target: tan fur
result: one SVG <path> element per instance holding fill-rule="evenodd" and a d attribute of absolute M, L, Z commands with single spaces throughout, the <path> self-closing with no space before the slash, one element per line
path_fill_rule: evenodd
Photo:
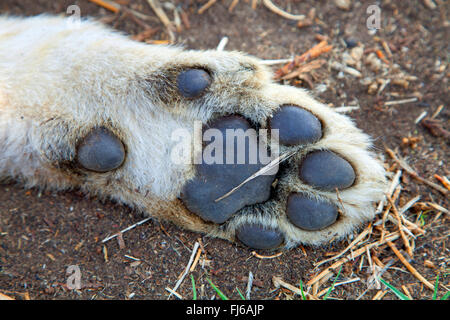
<path fill-rule="evenodd" d="M 369 137 L 356 128 L 349 118 L 318 102 L 301 89 L 276 84 L 271 81 L 271 74 L 257 59 L 238 52 L 198 51 L 186 51 L 176 47 L 147 45 L 136 42 L 95 22 L 85 21 L 77 28 L 61 17 L 39 16 L 27 19 L 0 17 L 0 179 L 13 178 L 23 182 L 27 187 L 36 186 L 58 189 L 79 188 L 88 193 L 108 197 L 129 205 L 155 218 L 168 220 L 184 228 L 231 240 L 238 226 L 249 221 L 280 228 L 285 235 L 285 244 L 289 247 L 298 243 L 319 244 L 345 235 L 374 216 L 373 202 L 381 199 L 385 186 L 384 170 L 370 150 L 371 144 Z M 182 128 L 193 131 L 194 121 L 206 122 L 221 115 L 241 114 L 263 128 L 274 111 L 284 104 L 294 104 L 309 110 L 319 118 L 324 125 L 324 137 L 313 145 L 297 147 L 281 147 L 282 151 L 295 149 L 299 151 L 289 162 L 290 174 L 279 181 L 278 198 L 265 203 L 245 208 L 221 226 L 205 222 L 187 210 L 178 198 L 183 185 L 195 175 L 194 165 L 178 165 L 169 160 L 171 151 L 176 142 L 170 139 L 174 130 Z M 331 149 L 349 161 L 356 171 L 357 181 L 354 186 L 339 193 L 318 191 L 300 182 L 295 167 L 310 150 Z M 125 163 L 118 169 L 104 174 L 75 170 L 71 166 L 75 158 L 77 144 L 92 128 L 103 125 L 117 135 L 126 145 L 127 153 Z M 339 221 L 327 229 L 315 232 L 301 230 L 290 223 L 284 213 L 285 203 L 288 193 L 301 190 L 311 196 L 335 203 L 343 213 Z M 213 71 L 213 81 L 207 93 L 200 99 L 185 99 L 179 96 L 173 84 L 174 78 L 178 71 L 187 67 L 203 67 Z"/>

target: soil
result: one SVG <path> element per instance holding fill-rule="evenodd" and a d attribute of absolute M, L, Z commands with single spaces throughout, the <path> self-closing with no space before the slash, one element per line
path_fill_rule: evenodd
<path fill-rule="evenodd" d="M 243 0 L 229 13 L 230 0 L 218 1 L 203 13 L 198 15 L 198 10 L 206 1 L 167 1 L 181 7 L 189 18 L 190 28 L 181 23 L 182 30 L 175 33 L 176 42 L 190 49 L 214 49 L 225 35 L 229 38 L 226 50 L 240 50 L 264 59 L 280 59 L 302 54 L 326 36 L 333 49 L 317 58 L 326 60 L 321 67 L 288 83 L 310 89 L 317 98 L 334 106 L 360 106 L 349 114 L 360 128 L 374 137 L 376 151 L 385 157 L 386 166 L 394 174 L 399 168 L 385 151 L 386 147 L 397 151 L 421 177 L 444 187 L 434 176 L 448 176 L 448 116 L 449 40 L 448 2 L 436 0 L 437 8 L 431 9 L 421 1 L 380 1 L 380 27 L 375 34 L 366 27 L 368 2 L 353 1 L 350 10 L 339 9 L 334 1 L 290 0 L 272 2 L 293 14 L 316 13 L 311 25 L 298 28 L 296 21 L 289 20 L 268 10 L 261 2 L 253 9 L 250 1 Z M 251 299 L 301 299 L 290 290 L 274 287 L 273 276 L 295 286 L 306 283 L 331 263 L 325 264 L 315 270 L 314 264 L 342 251 L 352 240 L 347 239 L 322 247 L 297 247 L 270 259 L 257 258 L 248 248 L 181 229 L 169 223 L 151 220 L 123 234 L 123 244 L 114 239 L 102 244 L 102 239 L 141 220 L 141 214 L 123 206 L 87 197 L 76 191 L 64 192 L 42 192 L 36 189 L 27 190 L 18 184 L 0 184 L 0 293 L 16 299 L 168 299 L 167 287 L 172 288 L 188 263 L 194 243 L 200 239 L 205 251 L 192 274 L 199 299 L 219 298 L 209 283 L 208 278 L 229 298 L 240 299 L 237 288 L 245 295 L 249 272 L 254 275 Z M 149 27 L 158 29 L 147 41 L 168 40 L 168 33 L 145 0 L 115 2 L 151 17 L 139 20 L 124 12 L 113 13 L 89 1 L 3 0 L 0 4 L 0 14 L 31 15 L 43 13 L 64 13 L 72 3 L 80 7 L 82 17 L 93 16 L 131 35 L 136 35 Z M 438 299 L 449 291 L 448 252 L 448 215 L 437 209 L 422 210 L 415 206 L 404 214 L 411 221 L 419 221 L 426 232 L 412 241 L 414 253 L 411 265 L 433 285 L 439 274 Z M 393 293 L 385 288 L 368 288 L 368 279 L 372 274 L 368 255 L 363 255 L 344 264 L 337 282 L 354 281 L 334 288 L 329 299 L 371 299 L 381 290 L 383 299 L 398 299 Z M 372 256 L 385 263 L 391 259 L 395 261 L 383 275 L 383 279 L 402 291 L 403 285 L 414 299 L 431 299 L 433 292 L 407 270 L 385 244 L 371 251 Z M 432 203 L 448 209 L 448 199 L 440 192 L 402 172 L 400 206 L 419 194 L 421 203 Z M 352 65 L 362 73 L 362 78 L 332 68 L 334 60 L 342 63 L 343 54 L 352 52 L 353 45 L 364 46 L 361 66 Z M 69 290 L 67 268 L 72 265 L 79 266 L 81 273 L 81 289 Z M 416 120 L 424 110 L 430 118 L 441 105 L 445 106 L 436 116 L 438 130 L 431 130 Z M 187 276 L 177 291 L 185 300 L 193 297 L 191 277 Z M 378 70 L 368 62 L 371 51 L 386 61 Z M 328 288 L 335 279 L 334 275 L 317 288 L 310 288 L 312 293 Z M 385 102 L 415 98 L 400 105 Z M 393 241 L 397 248 L 404 250 L 403 240 Z M 383 89 L 381 79 L 392 79 Z M 393 224 L 385 222 L 392 232 L 396 230 Z M 375 86 L 375 93 L 368 93 L 370 85 Z M 164 9 L 172 20 L 172 10 Z M 274 253 L 258 252 L 266 256 Z"/>

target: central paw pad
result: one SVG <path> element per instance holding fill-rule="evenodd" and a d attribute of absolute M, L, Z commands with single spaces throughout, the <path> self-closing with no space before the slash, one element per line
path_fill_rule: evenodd
<path fill-rule="evenodd" d="M 188 209 L 192 212 L 197 214 L 205 220 L 217 223 L 222 223 L 229 219 L 233 214 L 245 206 L 263 202 L 269 199 L 271 185 L 274 179 L 274 175 L 261 175 L 247 183 L 227 197 L 219 201 L 216 201 L 259 170 L 266 164 L 262 163 L 258 146 L 258 138 L 256 130 L 252 129 L 248 121 L 241 116 L 228 116 L 217 119 L 204 128 L 204 137 L 210 137 L 212 141 L 204 148 L 202 163 L 196 166 L 196 177 L 185 185 L 181 198 Z"/>

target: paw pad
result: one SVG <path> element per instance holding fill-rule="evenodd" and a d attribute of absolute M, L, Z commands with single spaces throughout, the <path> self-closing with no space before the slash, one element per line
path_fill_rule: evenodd
<path fill-rule="evenodd" d="M 264 166 L 260 161 L 250 161 L 254 145 L 252 141 L 257 141 L 256 131 L 246 131 L 252 128 L 246 119 L 239 116 L 230 116 L 220 118 L 211 123 L 206 129 L 218 130 L 218 137 L 223 137 L 223 141 L 212 141 L 206 148 L 218 142 L 216 152 L 223 149 L 223 154 L 218 160 L 222 163 L 209 163 L 210 161 L 204 158 L 201 164 L 196 165 L 196 176 L 184 186 L 181 197 L 185 205 L 191 212 L 195 213 L 205 220 L 217 223 L 223 223 L 244 206 L 263 202 L 269 199 L 271 185 L 274 179 L 274 175 L 262 175 L 247 183 L 229 196 L 217 202 L 215 200 L 226 194 Z M 244 149 L 237 140 L 242 138 L 242 132 L 247 132 Z M 231 149 L 226 146 L 230 139 L 232 143 Z"/>
<path fill-rule="evenodd" d="M 245 224 L 236 229 L 236 237 L 244 244 L 249 247 L 257 249 L 272 249 L 277 247 L 281 245 L 284 239 L 282 234 L 277 230 L 265 227 L 258 224 Z"/>
<path fill-rule="evenodd" d="M 181 95 L 187 98 L 195 98 L 201 95 L 211 83 L 211 78 L 208 72 L 202 69 L 190 69 L 181 72 L 177 78 L 177 86 L 179 91 Z"/>
<path fill-rule="evenodd" d="M 96 128 L 87 134 L 79 145 L 77 152 L 77 162 L 84 168 L 91 171 L 102 173 L 116 169 L 122 164 L 125 158 L 125 150 L 121 141 L 110 131 L 104 128 Z"/>
<path fill-rule="evenodd" d="M 299 174 L 301 180 L 310 185 L 319 189 L 330 191 L 334 191 L 336 188 L 340 189 L 344 189 L 352 186 L 355 180 L 355 173 L 349 162 L 330 151 L 320 151 L 316 152 L 313 152 L 307 155 L 300 166 Z"/>
<path fill-rule="evenodd" d="M 320 120 L 311 113 L 302 108 L 295 106 L 287 105 L 281 107 L 280 110 L 276 112 L 270 122 L 270 129 L 279 129 L 279 139 L 280 143 L 289 146 L 311 143 L 318 141 L 322 136 L 322 126 Z"/>
<path fill-rule="evenodd" d="M 295 193 L 289 194 L 286 211 L 287 216 L 294 225 L 304 230 L 315 231 L 325 228 L 333 224 L 337 220 L 338 214 L 337 208 L 328 202 L 311 199 L 301 194 Z"/>

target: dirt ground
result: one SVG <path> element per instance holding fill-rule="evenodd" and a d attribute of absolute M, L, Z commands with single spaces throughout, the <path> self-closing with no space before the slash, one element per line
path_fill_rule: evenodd
<path fill-rule="evenodd" d="M 259 1 L 254 9 L 251 1 L 240 0 L 230 13 L 231 0 L 219 0 L 201 14 L 197 11 L 208 1 L 170 0 L 183 13 L 179 30 L 174 32 L 175 42 L 191 49 L 214 49 L 225 35 L 229 38 L 226 50 L 242 50 L 263 59 L 280 59 L 302 54 L 325 38 L 333 48 L 312 61 L 324 60 L 285 83 L 308 88 L 319 99 L 335 107 L 356 106 L 349 114 L 360 128 L 374 137 L 377 150 L 385 159 L 386 166 L 393 175 L 401 168 L 385 150 L 390 148 L 407 161 L 420 177 L 445 189 L 442 179 L 449 175 L 447 164 L 449 149 L 448 115 L 449 39 L 448 2 L 435 0 L 436 8 L 429 7 L 426 1 L 377 1 L 380 11 L 380 27 L 375 34 L 367 29 L 366 22 L 370 15 L 365 10 L 376 1 L 353 1 L 349 10 L 341 9 L 332 1 L 290 0 L 273 2 L 290 13 L 308 15 L 311 21 L 300 27 L 293 21 L 270 11 Z M 208 278 L 230 299 L 240 299 L 239 290 L 245 295 L 250 271 L 254 276 L 250 299 L 302 299 L 292 288 L 278 287 L 274 276 L 298 288 L 302 282 L 308 298 L 322 298 L 340 270 L 336 266 L 320 281 L 311 281 L 341 257 L 315 268 L 315 264 L 341 252 L 352 242 L 351 238 L 319 248 L 299 247 L 268 258 L 252 254 L 252 250 L 218 239 L 213 239 L 181 229 L 165 222 L 149 221 L 123 234 L 123 243 L 113 239 L 103 244 L 101 240 L 141 220 L 143 216 L 126 207 L 86 197 L 78 192 L 42 192 L 13 184 L 2 184 L 0 188 L 0 294 L 17 299 L 166 299 L 188 263 L 194 243 L 198 240 L 203 246 L 203 251 L 195 268 L 176 291 L 184 299 L 193 299 L 192 279 L 194 279 L 199 299 L 220 299 L 209 283 Z M 400 208 L 419 194 L 421 199 L 403 213 L 404 217 L 419 226 L 425 233 L 410 229 L 415 239 L 407 234 L 414 255 L 409 264 L 433 286 L 439 274 L 438 299 L 449 292 L 449 233 L 448 200 L 442 192 L 402 170 L 401 188 L 395 204 Z M 382 273 L 382 279 L 414 299 L 432 299 L 433 291 L 407 269 L 389 245 L 381 244 L 344 263 L 329 299 L 399 299 L 385 286 L 370 285 L 374 275 Z M 150 43 L 163 43 L 170 38 L 168 32 L 145 0 L 125 0 L 115 1 L 124 7 L 146 15 L 139 17 L 123 9 L 115 13 L 89 1 L 1 0 L 0 14 L 33 15 L 46 12 L 64 14 L 71 4 L 79 5 L 82 17 L 93 16 L 116 28 Z M 72 265 L 79 266 L 81 273 L 81 290 L 68 290 L 66 269 Z M 394 232 L 398 230 L 395 224 L 387 220 L 384 229 L 376 223 L 366 243 L 377 242 L 383 232 Z M 407 258 L 408 248 L 400 237 L 391 243 Z M 170 19 L 174 17 L 172 8 L 166 5 L 165 10 Z M 425 110 L 427 118 L 416 120 Z M 275 253 L 257 252 L 266 257 Z M 384 210 L 376 217 L 380 223 Z"/>

